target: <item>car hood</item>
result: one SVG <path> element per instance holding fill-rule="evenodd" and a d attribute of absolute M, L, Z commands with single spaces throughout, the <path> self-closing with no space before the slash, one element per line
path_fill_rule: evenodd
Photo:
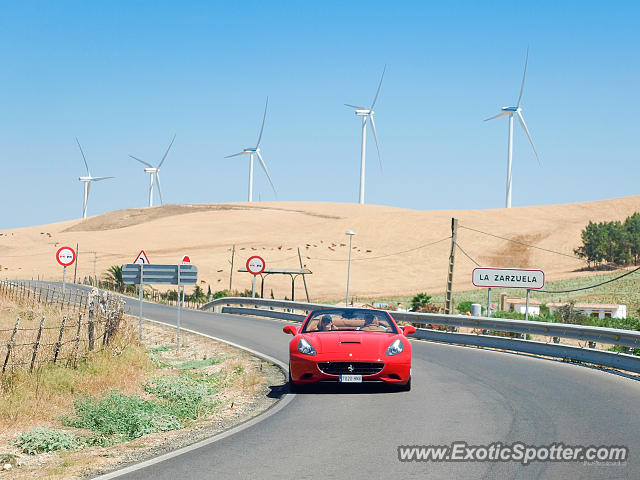
<path fill-rule="evenodd" d="M 400 337 L 400 335 L 391 333 L 375 332 L 346 331 L 344 332 L 318 332 L 303 334 L 303 337 L 309 341 L 314 347 L 318 353 L 372 354 L 380 356 L 383 355 L 389 346 L 395 339 Z"/>

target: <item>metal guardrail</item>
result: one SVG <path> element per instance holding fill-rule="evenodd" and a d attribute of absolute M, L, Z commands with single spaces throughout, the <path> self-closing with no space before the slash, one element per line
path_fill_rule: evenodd
<path fill-rule="evenodd" d="M 622 346 L 630 348 L 640 348 L 640 332 L 599 327 L 506 319 L 452 315 L 391 311 L 394 320 L 426 325 L 440 325 L 488 330 L 574 339 Z M 640 373 L 640 357 L 626 354 L 573 346 L 480 334 L 449 332 L 419 328 L 413 336 L 425 339 L 442 342 L 502 349 L 560 358 L 612 367 Z M 301 321 L 309 311 L 336 308 L 333 305 L 243 297 L 229 297 L 215 300 L 204 305 L 201 310 L 217 311 L 225 313 L 245 314 Z"/>

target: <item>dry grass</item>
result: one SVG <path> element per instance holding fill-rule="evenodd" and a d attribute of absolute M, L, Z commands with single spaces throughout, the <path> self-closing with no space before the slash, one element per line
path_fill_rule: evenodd
<path fill-rule="evenodd" d="M 409 295 L 419 291 L 442 292 L 446 284 L 450 246 L 451 216 L 459 219 L 458 243 L 474 259 L 485 266 L 522 267 L 529 266 L 543 269 L 549 281 L 589 275 L 578 271 L 586 263 L 572 256 L 573 249 L 581 244 L 580 233 L 589 221 L 622 220 L 640 209 L 640 196 L 587 203 L 522 207 L 509 209 L 420 211 L 373 205 L 303 202 L 266 202 L 188 206 L 168 205 L 144 209 L 112 212 L 87 219 L 0 232 L 0 250 L 4 254 L 1 273 L 10 278 L 27 278 L 44 275 L 47 280 L 61 279 L 61 268 L 51 260 L 60 244 L 81 244 L 77 274 L 80 279 L 95 272 L 99 275 L 111 266 L 131 262 L 139 251 L 132 245 L 143 245 L 152 263 L 176 263 L 185 252 L 198 267 L 198 284 L 206 290 L 209 284 L 213 292 L 229 288 L 231 249 L 235 245 L 234 269 L 242 267 L 249 255 L 260 254 L 268 267 L 299 268 L 297 248 L 301 249 L 302 263 L 314 273 L 306 278 L 309 294 L 314 301 L 341 299 L 344 294 L 349 242 L 344 232 L 350 229 L 358 233 L 353 239 L 350 292 L 358 298 L 368 298 Z M 471 273 L 475 265 L 461 253 L 456 262 L 454 289 L 459 292 L 472 288 Z M 291 295 L 291 279 L 285 275 L 270 275 L 265 281 L 265 296 L 273 289 L 276 299 Z M 251 274 L 234 272 L 231 290 L 241 291 L 251 287 Z M 463 227 L 534 245 L 544 250 L 530 248 L 470 230 Z M 303 282 L 299 278 L 294 289 L 296 299 L 306 298 Z"/>
<path fill-rule="evenodd" d="M 23 465 L 10 471 L 11 478 L 31 478 L 44 475 L 48 478 L 66 479 L 83 477 L 93 469 L 130 458 L 131 452 L 143 452 L 185 434 L 184 430 L 149 435 L 110 447 L 94 447 L 73 451 L 62 451 L 26 456 L 8 442 L 20 434 L 42 426 L 72 430 L 81 435 L 92 432 L 62 427 L 60 418 L 72 412 L 74 399 L 80 394 L 100 397 L 115 389 L 124 394 L 150 398 L 141 386 L 153 377 L 178 374 L 187 371 L 197 375 L 217 373 L 220 387 L 215 397 L 218 404 L 215 410 L 197 422 L 198 427 L 232 418 L 254 405 L 257 399 L 264 396 L 265 384 L 262 361 L 244 352 L 188 332 L 182 333 L 183 345 L 179 354 L 175 348 L 175 329 L 145 322 L 143 329 L 143 344 L 137 343 L 137 319 L 125 318 L 119 331 L 106 350 L 89 354 L 75 369 L 53 364 L 42 365 L 31 374 L 24 370 L 17 370 L 0 377 L 0 454 L 7 453 L 18 455 Z M 4 302 L 0 300 L 0 310 L 4 328 L 13 316 L 20 315 L 31 327 L 43 313 L 59 321 L 64 313 L 55 308 L 11 302 Z"/>
<path fill-rule="evenodd" d="M 24 370 L 17 370 L 0 377 L 0 445 L 19 433 L 37 426 L 54 424 L 53 420 L 70 411 L 76 394 L 81 393 L 98 396 L 110 389 L 116 388 L 128 394 L 140 393 L 140 384 L 156 370 L 146 354 L 145 348 L 133 341 L 133 327 L 127 325 L 113 338 L 110 348 L 97 353 L 91 353 L 85 360 L 81 360 L 75 370 L 61 365 L 46 364 L 39 367 L 31 374 Z"/>

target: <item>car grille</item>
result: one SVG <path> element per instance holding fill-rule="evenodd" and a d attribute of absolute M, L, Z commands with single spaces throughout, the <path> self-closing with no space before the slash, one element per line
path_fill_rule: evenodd
<path fill-rule="evenodd" d="M 384 367 L 384 363 L 376 362 L 321 362 L 317 365 L 323 373 L 334 375 L 346 374 L 367 375 L 373 375 L 379 373 Z"/>

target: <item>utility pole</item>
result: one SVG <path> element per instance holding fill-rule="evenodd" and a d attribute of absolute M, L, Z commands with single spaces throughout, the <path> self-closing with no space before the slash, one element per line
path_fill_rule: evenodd
<path fill-rule="evenodd" d="M 79 247 L 77 242 L 76 247 L 76 252 L 75 250 L 76 255 L 76 259 L 74 267 L 74 278 L 73 283 L 75 284 L 76 282 L 77 270 L 79 254 Z"/>
<path fill-rule="evenodd" d="M 94 251 L 94 280 L 96 287 L 97 285 L 97 276 L 96 271 L 97 257 L 97 253 L 98 252 Z"/>
<path fill-rule="evenodd" d="M 445 303 L 445 314 L 451 314 L 453 310 L 452 307 L 452 289 L 454 269 L 457 234 L 458 221 L 456 218 L 452 218 L 451 227 L 452 232 L 451 243 L 451 247 L 449 261 L 448 273 L 446 290 Z"/>
<path fill-rule="evenodd" d="M 230 274 L 229 289 L 230 294 L 232 290 L 232 280 L 234 264 L 235 249 L 235 245 L 234 243 L 232 250 L 231 263 Z"/>

